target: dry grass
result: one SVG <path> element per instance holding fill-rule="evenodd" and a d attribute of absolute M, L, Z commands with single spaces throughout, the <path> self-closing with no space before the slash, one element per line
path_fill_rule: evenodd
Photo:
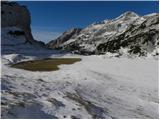
<path fill-rule="evenodd" d="M 81 59 L 79 58 L 49 58 L 45 59 L 39 60 L 34 60 L 25 62 L 21 62 L 13 65 L 11 67 L 22 69 L 33 71 L 54 71 L 59 70 L 58 65 L 65 64 L 72 64 L 76 62 L 81 61 Z"/>

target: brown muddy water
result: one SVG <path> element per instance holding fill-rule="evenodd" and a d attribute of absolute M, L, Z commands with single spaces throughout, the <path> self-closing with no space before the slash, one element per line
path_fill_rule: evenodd
<path fill-rule="evenodd" d="M 54 71 L 59 70 L 59 66 L 58 68 L 59 65 L 68 64 L 73 64 L 73 63 L 81 61 L 81 59 L 79 58 L 46 58 L 48 59 L 37 60 L 33 60 L 29 61 L 21 62 L 11 65 L 11 67 L 16 68 L 27 70 L 32 71 Z"/>

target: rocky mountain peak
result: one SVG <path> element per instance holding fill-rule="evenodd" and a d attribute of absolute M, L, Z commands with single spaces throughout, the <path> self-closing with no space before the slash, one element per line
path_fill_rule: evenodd
<path fill-rule="evenodd" d="M 135 17 L 139 16 L 138 17 L 140 16 L 135 13 L 136 12 L 131 11 L 128 11 L 122 14 L 125 16 Z"/>
<path fill-rule="evenodd" d="M 54 48 L 55 49 L 60 47 L 60 45 L 67 41 L 75 36 L 75 37 L 80 33 L 81 29 L 79 28 L 72 28 L 68 30 L 61 35 L 61 36 L 54 40 L 51 41 L 46 45 L 50 48 Z"/>
<path fill-rule="evenodd" d="M 141 17 L 139 15 L 134 12 L 130 11 L 128 11 L 122 14 L 118 17 L 115 19 L 128 19 L 131 18 L 129 19 Z"/>
<path fill-rule="evenodd" d="M 159 24 L 158 19 L 159 21 L 159 17 L 157 14 L 153 14 L 142 16 L 140 16 L 133 12 L 128 11 L 113 20 L 109 20 L 105 22 L 102 22 L 104 21 L 94 24 L 92 24 L 81 30 L 79 34 L 75 36 L 70 38 L 61 44 L 59 44 L 60 48 L 71 51 L 73 51 L 80 54 L 104 54 L 107 52 L 115 53 L 119 53 L 120 49 L 122 48 L 127 49 L 128 53 L 131 54 L 135 54 L 144 55 L 152 53 L 157 47 L 158 45 L 158 36 L 159 30 L 158 26 Z M 63 38 L 63 36 L 61 37 L 59 38 Z"/>
<path fill-rule="evenodd" d="M 78 28 L 72 28 L 68 30 L 63 33 L 63 35 L 70 34 L 77 33 L 82 29 Z"/>
<path fill-rule="evenodd" d="M 117 20 L 120 21 L 131 21 L 136 19 L 140 17 L 139 15 L 131 11 L 128 11 L 122 14 L 118 17 L 112 20 L 117 21 Z"/>

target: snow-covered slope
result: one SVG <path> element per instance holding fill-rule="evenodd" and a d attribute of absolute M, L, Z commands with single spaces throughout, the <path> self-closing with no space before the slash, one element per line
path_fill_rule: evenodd
<path fill-rule="evenodd" d="M 152 58 L 144 59 L 138 58 L 134 59 L 122 58 L 105 58 L 104 55 L 97 56 L 93 56 L 85 57 L 81 56 L 82 61 L 71 65 L 60 65 L 61 70 L 50 72 L 33 72 L 20 69 L 11 68 L 7 65 L 8 63 L 7 59 L 15 58 L 15 55 L 3 56 L 2 73 L 2 118 L 71 118 L 131 118 L 144 118 L 153 119 L 158 118 L 158 73 L 158 61 Z M 20 61 L 26 60 L 21 57 Z M 33 56 L 28 58 L 33 59 Z M 69 57 L 68 55 L 63 57 Z"/>
<path fill-rule="evenodd" d="M 39 118 L 37 119 L 48 118 L 158 118 L 158 60 L 152 57 L 131 59 L 127 58 L 109 58 L 108 55 L 98 55 L 86 57 L 63 53 L 53 50 L 48 50 L 36 44 L 24 44 L 25 40 L 24 36 L 13 36 L 8 34 L 9 29 L 18 30 L 20 28 L 6 28 L 2 30 L 2 54 L 1 58 L 2 62 L 1 85 L 1 95 L 2 97 L 1 102 L 2 118 Z M 11 68 L 10 65 L 18 62 L 44 58 L 48 58 L 48 57 L 52 58 L 57 57 L 78 57 L 83 60 L 72 65 L 61 65 L 59 71 L 43 72 L 33 72 L 20 69 Z"/>
<path fill-rule="evenodd" d="M 2 118 L 52 118 L 158 118 L 158 60 L 152 57 L 131 59 L 127 58 L 109 58 L 108 55 L 98 55 L 85 57 L 62 53 L 54 50 L 48 50 L 40 46 L 36 43 L 32 44 L 28 43 L 24 44 L 25 40 L 24 36 L 13 36 L 8 34 L 8 30 L 19 30 L 21 29 L 13 27 L 15 28 L 8 28 L 2 29 L 2 54 L 1 58 L 2 62 L 1 85 L 1 95 L 2 97 L 1 102 Z M 44 58 L 48 58 L 48 57 L 52 58 L 57 57 L 78 57 L 83 60 L 72 65 L 61 65 L 59 71 L 45 72 L 33 72 L 15 68 L 11 68 L 10 65 L 18 62 Z"/>
<path fill-rule="evenodd" d="M 105 20 L 101 22 L 92 24 L 89 26 L 85 28 L 75 37 L 70 39 L 64 43 L 60 45 L 61 48 L 67 50 L 73 51 L 80 54 L 103 54 L 107 52 L 116 53 L 118 53 L 120 48 L 126 48 L 128 49 L 128 53 L 135 54 L 143 55 L 143 56 L 149 53 L 152 53 L 154 50 L 158 45 L 158 41 L 159 29 L 158 24 L 159 26 L 159 17 L 157 13 L 144 16 L 138 16 L 136 13 L 132 12 L 127 12 L 112 20 Z"/>

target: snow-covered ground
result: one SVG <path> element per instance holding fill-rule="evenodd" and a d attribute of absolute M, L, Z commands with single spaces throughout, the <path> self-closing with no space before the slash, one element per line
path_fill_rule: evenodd
<path fill-rule="evenodd" d="M 61 65 L 60 70 L 56 71 L 48 72 L 33 72 L 9 67 L 9 64 L 26 60 L 37 59 L 34 55 L 2 54 L 2 74 L 1 78 L 2 100 L 2 118 L 158 118 L 158 107 L 159 103 L 158 94 L 158 61 L 152 57 L 144 58 L 136 58 L 132 59 L 126 58 L 108 58 L 103 55 L 99 56 L 79 56 L 67 54 L 53 54 L 48 57 L 78 57 L 82 58 L 82 61 L 75 63 L 71 65 Z"/>
<path fill-rule="evenodd" d="M 158 94 L 158 60 L 151 55 L 144 58 L 140 58 L 133 56 L 131 58 L 127 58 L 127 54 L 122 58 L 111 57 L 115 55 L 107 53 L 106 55 L 80 56 L 59 51 L 52 50 L 48 50 L 35 44 L 24 44 L 25 40 L 24 36 L 16 37 L 7 34 L 9 30 L 18 30 L 15 28 L 6 28 L 2 30 L 1 40 L 2 39 L 1 45 L 2 51 L 1 59 L 2 63 L 1 68 L 1 102 L 2 118 L 78 118 L 158 118 L 158 107 L 159 103 Z M 11 68 L 10 65 L 18 62 L 46 58 L 54 58 L 56 57 L 66 57 L 64 58 L 73 57 L 77 57 L 82 59 L 82 61 L 69 65 L 60 65 L 60 70 L 49 72 L 33 72 L 15 68 Z M 125 50 L 121 50 L 122 53 L 125 53 Z"/>

